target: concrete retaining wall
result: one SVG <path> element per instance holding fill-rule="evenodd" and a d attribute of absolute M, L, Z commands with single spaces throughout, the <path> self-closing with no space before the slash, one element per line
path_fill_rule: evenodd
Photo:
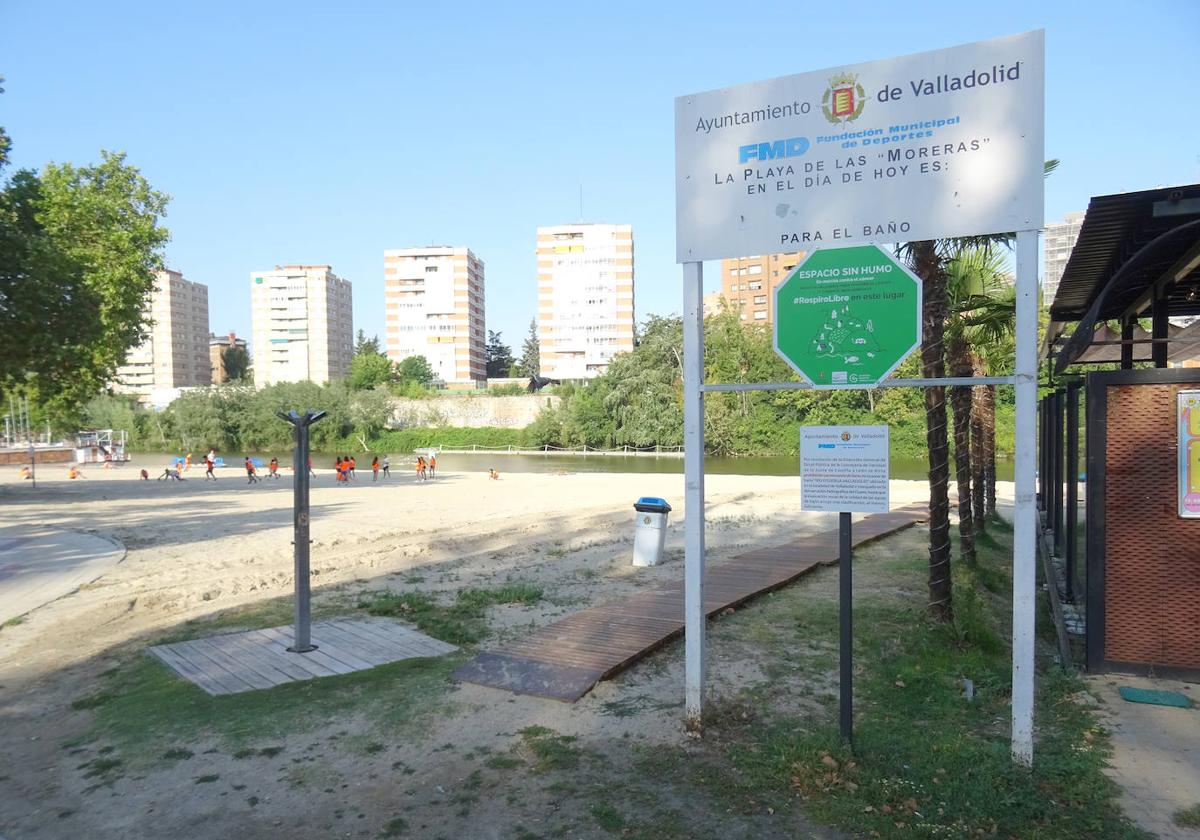
<path fill-rule="evenodd" d="M 480 427 L 523 428 L 533 422 L 544 407 L 557 405 L 560 398 L 555 395 L 502 396 L 504 397 L 480 395 L 410 399 L 398 398 L 393 400 L 391 427 L 396 428 L 440 426 L 457 427 Z"/>

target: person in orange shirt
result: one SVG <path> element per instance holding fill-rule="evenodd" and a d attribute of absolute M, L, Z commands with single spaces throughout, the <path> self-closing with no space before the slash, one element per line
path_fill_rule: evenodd
<path fill-rule="evenodd" d="M 416 462 L 415 469 L 418 480 L 425 480 L 426 476 L 426 464 L 423 456 L 419 456 Z"/>
<path fill-rule="evenodd" d="M 428 464 L 429 477 L 432 478 L 435 476 L 437 463 L 436 459 L 436 455 L 431 454 Z"/>
<path fill-rule="evenodd" d="M 277 480 L 280 478 L 279 471 L 279 463 L 277 457 L 272 457 L 269 463 L 269 476 Z"/>
<path fill-rule="evenodd" d="M 248 478 L 248 483 L 258 483 L 258 479 L 256 473 L 256 468 L 252 460 L 249 456 L 246 456 L 244 463 Z"/>
<path fill-rule="evenodd" d="M 356 464 L 356 460 L 353 456 L 349 456 L 348 461 L 349 465 L 348 469 L 349 477 L 352 478 L 356 478 L 355 473 Z"/>
<path fill-rule="evenodd" d="M 372 463 L 373 481 L 377 481 L 379 476 L 380 464 L 378 456 L 374 456 Z"/>

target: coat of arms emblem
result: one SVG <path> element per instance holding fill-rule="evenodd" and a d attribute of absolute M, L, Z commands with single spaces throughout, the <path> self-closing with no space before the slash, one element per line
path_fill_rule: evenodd
<path fill-rule="evenodd" d="M 832 77 L 822 99 L 822 110 L 826 119 L 833 124 L 843 124 L 857 119 L 863 111 L 866 99 L 863 87 L 857 80 L 857 74 L 843 74 Z"/>

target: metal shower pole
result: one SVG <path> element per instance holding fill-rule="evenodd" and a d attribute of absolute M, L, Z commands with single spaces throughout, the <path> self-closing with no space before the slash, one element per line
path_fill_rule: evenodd
<path fill-rule="evenodd" d="M 308 468 L 309 450 L 309 427 L 327 414 L 323 411 L 314 411 L 310 409 L 303 416 L 294 410 L 287 413 L 277 412 L 277 416 L 293 425 L 295 442 L 294 457 L 294 571 L 295 585 L 294 634 L 293 645 L 287 650 L 298 653 L 305 653 L 317 649 L 310 639 L 311 610 L 310 569 L 310 539 L 309 476 Z"/>

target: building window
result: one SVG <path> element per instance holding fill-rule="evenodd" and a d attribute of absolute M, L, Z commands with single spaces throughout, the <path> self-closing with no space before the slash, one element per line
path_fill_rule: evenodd
<path fill-rule="evenodd" d="M 765 320 L 767 316 L 767 312 L 764 310 L 759 310 L 754 313 L 754 320 Z"/>
<path fill-rule="evenodd" d="M 759 295 L 754 297 L 754 304 L 765 305 L 766 303 L 766 295 Z"/>

